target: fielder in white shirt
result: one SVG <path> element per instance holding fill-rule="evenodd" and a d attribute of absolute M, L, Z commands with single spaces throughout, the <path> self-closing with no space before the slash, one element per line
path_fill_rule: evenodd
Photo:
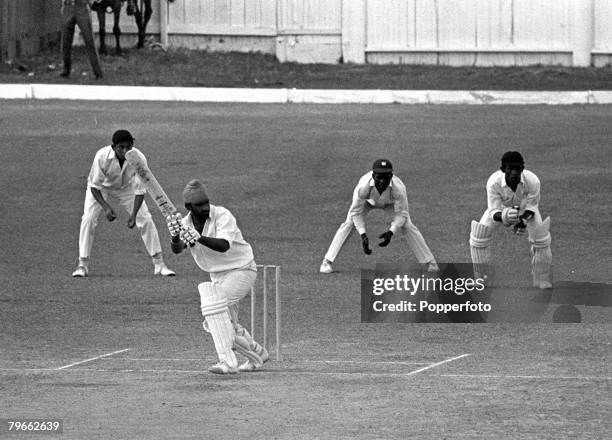
<path fill-rule="evenodd" d="M 475 277 L 487 279 L 490 275 L 490 269 L 491 251 L 489 246 L 493 230 L 501 224 L 507 227 L 512 227 L 515 234 L 522 234 L 527 230 L 530 246 L 533 286 L 538 288 L 545 289 L 552 287 L 551 267 L 552 263 L 550 224 L 550 216 L 543 221 L 539 211 L 540 191 L 540 181 L 534 173 L 525 169 L 523 156 L 517 151 L 508 151 L 502 155 L 500 169 L 492 174 L 489 178 L 486 186 L 488 207 L 479 222 L 472 221 L 470 239 L 470 245 Z"/>
<path fill-rule="evenodd" d="M 212 335 L 219 362 L 209 368 L 210 372 L 218 374 L 233 374 L 239 371 L 248 372 L 261 367 L 269 358 L 267 350 L 253 339 L 247 330 L 238 323 L 238 302 L 252 291 L 257 275 L 257 270 L 251 245 L 245 241 L 232 213 L 224 207 L 211 205 L 203 184 L 197 180 L 191 180 L 183 191 L 185 206 L 189 213 L 183 219 L 180 213 L 168 218 L 168 228 L 172 237 L 171 248 L 177 254 L 188 248 L 197 265 L 204 271 L 209 273 L 211 282 L 202 282 L 198 286 L 201 302 L 201 311 L 204 318 L 204 329 Z M 248 359 L 239 366 L 234 350 Z"/>
<path fill-rule="evenodd" d="M 393 213 L 393 219 L 388 230 L 378 236 L 382 241 L 378 245 L 385 248 L 390 242 L 392 237 L 399 231 L 406 237 L 409 246 L 420 264 L 426 264 L 429 272 L 435 272 L 439 270 L 435 259 L 418 228 L 412 222 L 409 214 L 406 188 L 403 182 L 394 174 L 391 162 L 385 159 L 379 159 L 374 162 L 372 170 L 361 177 L 353 193 L 353 199 L 346 220 L 341 224 L 336 233 L 325 256 L 320 268 L 321 273 L 333 273 L 332 265 L 345 242 L 355 228 L 361 237 L 363 252 L 368 255 L 372 252 L 366 230 L 365 216 L 373 209 L 380 209 Z"/>
<path fill-rule="evenodd" d="M 142 155 L 140 151 L 133 147 L 134 139 L 128 130 L 117 130 L 113 135 L 111 145 L 101 148 L 96 154 L 88 177 L 83 216 L 81 220 L 79 239 L 79 261 L 77 269 L 73 272 L 72 277 L 88 277 L 90 257 L 99 216 L 103 212 L 110 223 L 118 216 L 107 200 L 114 200 L 125 208 L 129 215 L 127 226 L 131 229 L 137 226 L 148 253 L 151 257 L 154 265 L 154 275 L 171 276 L 176 275 L 173 271 L 167 268 L 163 260 L 161 247 L 157 230 L 144 199 L 146 190 L 133 168 L 126 163 L 125 153 L 133 149 Z"/>

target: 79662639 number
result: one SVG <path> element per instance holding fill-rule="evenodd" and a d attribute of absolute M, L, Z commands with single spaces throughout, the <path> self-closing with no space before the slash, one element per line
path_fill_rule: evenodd
<path fill-rule="evenodd" d="M 2 418 L 0 421 L 0 433 L 27 433 L 32 434 L 36 433 L 41 434 L 47 433 L 52 434 L 59 434 L 63 433 L 63 421 L 60 419 L 46 419 L 42 418 L 38 419 L 30 418 Z"/>

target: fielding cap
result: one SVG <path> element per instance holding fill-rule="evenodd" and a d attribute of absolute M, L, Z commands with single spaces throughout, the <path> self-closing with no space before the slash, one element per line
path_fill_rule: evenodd
<path fill-rule="evenodd" d="M 523 157 L 519 152 L 515 151 L 508 151 L 503 154 L 503 155 L 501 159 L 502 166 L 505 164 L 519 164 L 524 165 L 524 161 Z"/>
<path fill-rule="evenodd" d="M 130 132 L 124 129 L 116 130 L 112 137 L 112 143 L 115 144 L 128 141 L 132 143 L 135 139 L 131 134 Z"/>
<path fill-rule="evenodd" d="M 380 173 L 391 173 L 393 170 L 392 165 L 390 161 L 386 159 L 379 159 L 374 162 L 373 167 L 373 172 Z"/>

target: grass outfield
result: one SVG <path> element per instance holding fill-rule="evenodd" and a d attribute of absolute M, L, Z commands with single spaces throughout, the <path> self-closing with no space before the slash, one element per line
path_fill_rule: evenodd
<path fill-rule="evenodd" d="M 389 247 L 365 257 L 355 236 L 348 240 L 331 275 L 319 275 L 318 266 L 337 227 L 345 217 L 355 183 L 377 157 L 387 156 L 407 186 L 412 218 L 439 261 L 469 262 L 468 227 L 485 209 L 484 184 L 506 149 L 519 149 L 542 182 L 542 214 L 551 216 L 555 281 L 610 282 L 612 224 L 609 219 L 609 124 L 612 106 L 344 106 L 2 101 L 0 105 L 0 136 L 3 146 L 2 255 L 0 261 L 0 391 L 0 417 L 64 419 L 64 439 L 237 438 L 471 438 L 545 439 L 606 438 L 612 428 L 608 412 L 612 404 L 612 328 L 593 317 L 610 316 L 608 308 L 580 306 L 582 324 L 525 323 L 485 324 L 360 324 L 360 270 L 381 262 L 415 262 L 402 237 L 394 237 Z M 112 225 L 101 218 L 96 235 L 89 278 L 73 279 L 86 177 L 96 150 L 107 144 L 115 128 L 130 128 L 161 184 L 177 203 L 187 180 L 198 177 L 208 182 L 212 202 L 232 210 L 259 263 L 282 265 L 283 329 L 283 360 L 270 362 L 262 372 L 222 378 L 205 372 L 214 359 L 212 339 L 202 331 L 196 285 L 205 278 L 188 255 L 171 255 L 163 220 L 147 198 L 161 236 L 167 263 L 179 276 L 168 279 L 152 277 L 152 264 L 137 233 L 125 228 L 125 212 Z M 499 229 L 494 236 L 493 256 L 518 287 L 529 283 L 528 244 Z M 373 212 L 368 221 L 371 238 L 385 230 L 386 219 Z M 243 323 L 249 323 L 248 299 L 240 311 Z"/>
<path fill-rule="evenodd" d="M 61 55 L 58 48 L 46 50 L 31 58 L 16 60 L 12 64 L 0 63 L 0 83 L 39 83 L 211 87 L 289 88 L 310 89 L 359 89 L 428 90 L 432 89 L 459 90 L 612 90 L 612 77 L 610 67 L 596 68 L 575 68 L 556 66 L 501 67 L 402 65 L 314 64 L 279 63 L 273 55 L 257 53 L 225 53 L 179 49 L 171 49 L 166 52 L 152 49 L 135 50 L 129 47 L 122 56 L 109 55 L 100 57 L 105 79 L 95 80 L 83 47 L 73 47 L 73 73 L 68 79 L 58 77 L 62 67 Z"/>

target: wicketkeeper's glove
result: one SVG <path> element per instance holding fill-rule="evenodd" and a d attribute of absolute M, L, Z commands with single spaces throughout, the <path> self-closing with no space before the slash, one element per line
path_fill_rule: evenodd
<path fill-rule="evenodd" d="M 171 236 L 174 237 L 178 236 L 181 230 L 181 219 L 182 217 L 180 213 L 176 213 L 166 218 L 168 229 Z"/>
<path fill-rule="evenodd" d="M 519 235 L 521 235 L 525 233 L 527 225 L 526 224 L 522 219 L 519 219 L 519 222 L 514 226 L 513 230 L 514 234 Z"/>
<path fill-rule="evenodd" d="M 508 208 L 510 207 L 505 207 L 502 211 L 502 223 L 506 226 L 511 226 L 517 224 L 519 221 L 519 209 L 516 207 Z"/>
<path fill-rule="evenodd" d="M 190 246 L 194 246 L 201 236 L 194 228 L 188 227 L 189 228 L 185 228 L 181 229 L 180 234 L 179 232 L 180 238 L 186 245 Z"/>
<path fill-rule="evenodd" d="M 372 251 L 369 246 L 369 240 L 366 233 L 363 233 L 361 236 L 362 240 L 362 244 L 363 250 L 366 255 L 368 255 L 372 253 Z"/>
<path fill-rule="evenodd" d="M 386 247 L 390 242 L 393 235 L 393 232 L 390 230 L 379 235 L 379 238 L 383 239 L 383 241 L 379 243 L 379 246 L 382 247 Z"/>

